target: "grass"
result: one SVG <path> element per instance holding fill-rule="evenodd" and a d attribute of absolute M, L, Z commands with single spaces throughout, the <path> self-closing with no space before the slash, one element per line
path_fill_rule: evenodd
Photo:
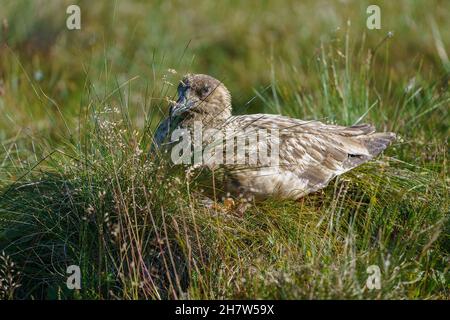
<path fill-rule="evenodd" d="M 223 3 L 197 2 L 193 8 L 191 3 L 98 2 L 91 4 L 81 1 L 83 30 L 68 32 L 64 27 L 65 5 L 55 2 L 41 7 L 40 2 L 6 1 L 0 17 L 9 23 L 3 24 L 0 54 L 0 252 L 0 298 L 41 299 L 221 299 L 225 298 L 326 299 L 449 299 L 450 236 L 448 177 L 449 92 L 448 86 L 450 66 L 444 50 L 449 38 L 448 3 L 434 0 L 434 5 L 411 1 L 381 2 L 383 30 L 368 31 L 365 26 L 365 3 L 286 2 L 284 7 L 273 1 L 236 3 L 237 9 Z M 307 196 L 300 202 L 269 200 L 251 207 L 242 218 L 224 214 L 212 214 L 198 203 L 195 181 L 186 176 L 185 168 L 175 167 L 149 152 L 152 132 L 167 109 L 166 97 L 173 98 L 178 79 L 187 71 L 207 73 L 222 79 L 232 92 L 236 113 L 273 112 L 301 118 L 348 125 L 360 122 L 374 123 L 379 130 L 398 132 L 399 140 L 380 157 L 332 181 L 323 191 Z M 82 290 L 68 290 L 66 267 L 79 264 L 82 276 Z M 382 277 L 380 290 L 368 290 L 366 282 L 370 265 L 379 266 Z M 386 38 L 388 30 L 394 32 L 394 38 Z"/>

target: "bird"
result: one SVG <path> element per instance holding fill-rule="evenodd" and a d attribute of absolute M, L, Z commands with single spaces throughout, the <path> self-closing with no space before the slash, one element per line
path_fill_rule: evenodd
<path fill-rule="evenodd" d="M 175 130 L 194 130 L 196 122 L 201 124 L 203 132 L 210 130 L 213 134 L 203 135 L 202 150 L 217 136 L 226 137 L 231 132 L 233 141 L 240 135 L 246 136 L 246 132 L 270 132 L 265 139 L 258 139 L 246 144 L 245 155 L 262 150 L 276 150 L 278 159 L 273 163 L 257 161 L 236 164 L 237 161 L 200 164 L 201 169 L 216 172 L 214 187 L 227 197 L 247 199 L 246 201 L 257 201 L 274 198 L 298 200 L 327 186 L 332 179 L 373 159 L 389 146 L 397 138 L 394 132 L 377 132 L 372 124 L 363 124 L 344 126 L 323 123 L 317 120 L 302 120 L 276 114 L 254 114 L 232 115 L 231 93 L 222 82 L 207 74 L 187 74 L 181 80 L 177 89 L 178 99 L 170 105 L 168 117 L 161 122 L 153 137 L 155 148 L 170 150 L 174 147 L 174 141 L 169 140 Z M 219 149 L 218 153 L 236 151 L 234 144 L 233 147 Z M 235 154 L 231 159 L 236 160 Z"/>

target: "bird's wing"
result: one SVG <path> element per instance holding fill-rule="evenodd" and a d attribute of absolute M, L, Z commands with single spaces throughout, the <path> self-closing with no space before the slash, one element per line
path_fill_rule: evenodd
<path fill-rule="evenodd" d="M 371 159 L 387 147 L 395 138 L 394 133 L 376 133 L 372 125 L 360 125 L 348 127 L 324 124 L 318 121 L 305 121 L 276 115 L 260 114 L 231 117 L 228 122 L 228 126 L 243 130 L 266 129 L 278 129 L 279 153 L 279 164 L 280 170 L 285 170 L 294 173 L 300 178 L 308 181 L 308 188 L 312 191 L 317 190 L 327 185 L 332 178 L 349 170 Z"/>

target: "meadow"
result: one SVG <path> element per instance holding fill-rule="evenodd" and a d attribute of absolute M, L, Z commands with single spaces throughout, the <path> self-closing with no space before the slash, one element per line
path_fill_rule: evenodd
<path fill-rule="evenodd" d="M 450 86 L 450 2 L 444 1 L 240 1 L 75 1 L 81 7 L 81 30 L 66 29 L 68 1 L 0 0 L 0 299 L 450 299 L 450 242 L 448 157 Z M 231 89 L 235 114 L 264 112 L 345 125 L 372 123 L 378 130 L 396 132 L 399 139 L 378 158 L 333 180 L 326 188 L 297 201 L 268 200 L 254 205 L 241 217 L 208 210 L 199 203 L 195 182 L 182 167 L 175 167 L 151 151 L 152 134 L 161 118 L 167 116 L 168 102 L 175 97 L 178 81 L 187 72 L 211 74 Z M 377 3 L 381 9 L 381 30 L 368 30 L 366 7 Z M 69 265 L 80 266 L 82 289 L 72 290 L 66 286 Z M 372 289 L 367 286 L 370 265 L 380 268 L 381 287 Z"/>

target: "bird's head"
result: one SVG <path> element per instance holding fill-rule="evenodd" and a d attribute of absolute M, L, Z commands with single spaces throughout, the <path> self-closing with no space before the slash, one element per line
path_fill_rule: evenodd
<path fill-rule="evenodd" d="M 183 119 L 187 114 L 196 119 L 204 120 L 209 119 L 216 121 L 225 120 L 231 116 L 231 95 L 225 86 L 218 80 L 210 76 L 202 74 L 187 74 L 180 82 L 178 89 L 178 98 L 175 104 L 170 107 L 170 118 L 181 116 Z"/>

